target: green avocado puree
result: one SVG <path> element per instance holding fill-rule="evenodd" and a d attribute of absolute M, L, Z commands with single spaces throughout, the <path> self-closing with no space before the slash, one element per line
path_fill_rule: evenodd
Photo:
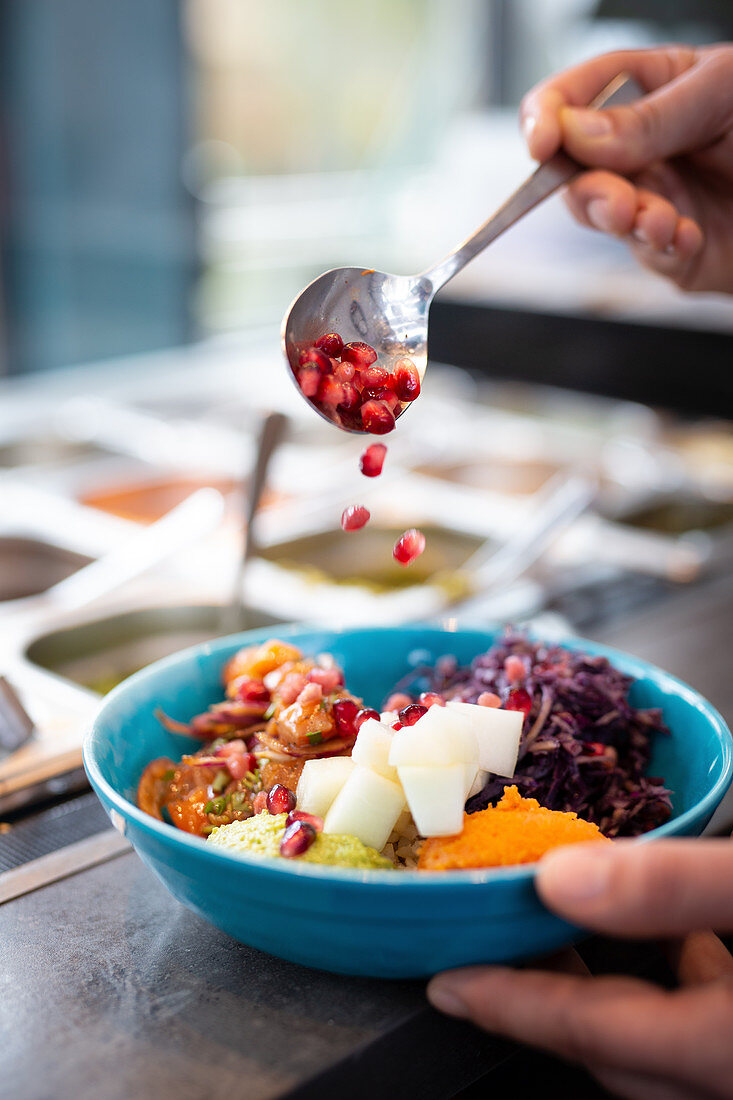
<path fill-rule="evenodd" d="M 272 815 L 266 810 L 252 817 L 214 828 L 206 841 L 234 852 L 280 857 L 279 847 L 284 832 L 287 814 Z M 365 845 L 356 836 L 319 833 L 310 848 L 295 860 L 304 862 L 356 869 L 394 869 L 393 864 L 374 849 Z"/>

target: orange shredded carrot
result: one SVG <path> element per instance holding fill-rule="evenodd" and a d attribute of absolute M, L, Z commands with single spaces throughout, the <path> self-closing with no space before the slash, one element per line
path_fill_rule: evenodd
<path fill-rule="evenodd" d="M 609 842 L 595 824 L 581 819 L 573 812 L 553 811 L 541 806 L 535 799 L 522 799 L 516 786 L 505 788 L 503 797 L 497 805 L 464 817 L 463 831 L 456 836 L 430 838 L 425 841 L 420 854 L 418 866 L 420 870 L 446 870 L 490 867 L 534 862 L 552 848 L 568 844 L 593 840 Z"/>

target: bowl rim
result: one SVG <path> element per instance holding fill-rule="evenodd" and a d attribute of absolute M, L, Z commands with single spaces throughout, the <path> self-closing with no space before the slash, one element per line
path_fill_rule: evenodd
<path fill-rule="evenodd" d="M 435 871 L 342 868 L 232 851 L 207 844 L 206 840 L 157 820 L 122 795 L 104 778 L 95 755 L 95 746 L 104 717 L 130 689 L 199 654 L 213 655 L 227 648 L 256 643 L 274 635 L 290 638 L 305 634 L 353 635 L 359 633 L 432 632 L 467 635 L 483 640 L 506 628 L 506 624 L 490 624 L 485 627 L 464 626 L 451 617 L 446 619 L 393 625 L 357 625 L 330 627 L 304 622 L 276 624 L 195 644 L 150 664 L 121 682 L 104 699 L 83 742 L 83 763 L 91 783 L 99 797 L 100 791 L 121 817 L 167 844 L 181 844 L 192 852 L 232 869 L 234 862 L 244 868 L 249 867 L 266 876 L 292 876 L 325 881 L 330 885 L 362 883 L 395 888 L 418 888 L 436 890 L 502 883 L 532 883 L 538 862 L 493 868 Z M 646 660 L 620 650 L 573 635 L 545 638 L 530 625 L 521 631 L 531 638 L 608 658 L 633 679 L 652 678 L 663 692 L 680 696 L 704 714 L 716 733 L 722 756 L 721 771 L 714 785 L 701 799 L 678 816 L 632 840 L 636 844 L 676 834 L 697 817 L 714 811 L 730 784 L 733 773 L 733 737 L 722 715 L 700 693 L 683 681 Z"/>

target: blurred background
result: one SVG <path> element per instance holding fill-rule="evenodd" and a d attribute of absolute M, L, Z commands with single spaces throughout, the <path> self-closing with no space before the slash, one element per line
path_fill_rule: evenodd
<path fill-rule="evenodd" d="M 701 44 L 733 37 L 732 10 L 714 0 L 374 0 L 368 5 L 289 0 L 6 0 L 0 6 L 0 664 L 30 715 L 29 737 L 0 741 L 0 810 L 22 805 L 78 771 L 83 724 L 109 686 L 160 654 L 231 628 L 230 607 L 244 599 L 250 624 L 306 618 L 329 622 L 385 622 L 439 615 L 532 622 L 547 633 L 577 630 L 646 656 L 687 678 L 730 714 L 733 706 L 727 663 L 733 553 L 732 300 L 721 295 L 686 295 L 635 266 L 624 245 L 575 226 L 558 197 L 543 204 L 448 285 L 431 309 L 430 368 L 423 394 L 390 441 L 384 476 L 368 486 L 358 474 L 359 441 L 328 428 L 296 394 L 282 365 L 278 325 L 291 299 L 319 272 L 346 263 L 410 274 L 435 261 L 483 221 L 532 168 L 516 125 L 521 94 L 552 71 L 604 50 L 678 40 Z M 258 516 L 256 553 L 242 578 L 243 510 L 263 416 L 275 407 L 290 418 Z M 427 531 L 428 551 L 410 572 L 391 564 L 395 536 L 414 523 Z M 341 533 L 337 518 L 356 496 L 372 510 L 372 524 L 358 537 Z M 82 567 L 97 561 L 107 570 L 88 578 Z"/>

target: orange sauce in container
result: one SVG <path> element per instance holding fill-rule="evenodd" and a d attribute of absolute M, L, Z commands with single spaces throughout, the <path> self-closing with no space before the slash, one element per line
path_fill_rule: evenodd
<path fill-rule="evenodd" d="M 102 489 L 97 489 L 81 494 L 79 499 L 82 504 L 141 524 L 153 523 L 198 490 L 207 487 L 213 487 L 226 496 L 231 496 L 242 484 L 233 478 L 182 476 L 170 476 L 152 480 L 120 484 Z M 263 504 L 271 503 L 273 498 L 265 494 Z"/>

